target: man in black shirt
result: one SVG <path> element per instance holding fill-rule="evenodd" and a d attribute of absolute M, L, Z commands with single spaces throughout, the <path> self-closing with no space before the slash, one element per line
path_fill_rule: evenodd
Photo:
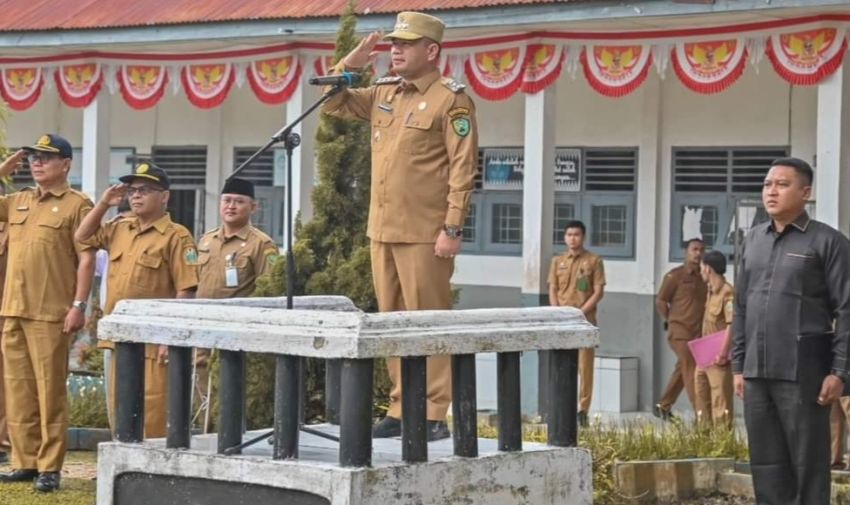
<path fill-rule="evenodd" d="M 848 378 L 848 348 L 850 344 L 850 241 L 838 231 L 809 217 L 804 208 L 812 190 L 813 171 L 807 163 L 794 157 L 774 160 L 763 184 L 763 204 L 772 220 L 754 227 L 748 234 L 736 288 L 736 307 L 733 331 L 732 369 L 736 394 L 743 398 L 753 480 L 757 503 L 767 505 L 828 505 L 830 500 L 830 405 L 839 399 Z"/>

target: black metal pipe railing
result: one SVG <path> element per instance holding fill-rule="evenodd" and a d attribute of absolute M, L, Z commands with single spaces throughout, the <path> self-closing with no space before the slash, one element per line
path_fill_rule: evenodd
<path fill-rule="evenodd" d="M 339 465 L 349 467 L 362 467 L 372 465 L 373 381 L 374 359 L 328 359 L 326 370 L 327 420 L 338 420 L 340 427 Z M 547 350 L 547 372 L 538 386 L 544 389 L 549 411 L 548 419 L 549 445 L 557 447 L 575 446 L 577 442 L 577 392 L 578 350 Z M 304 359 L 293 355 L 278 355 L 276 369 L 273 441 L 273 459 L 292 459 L 298 457 L 299 430 L 334 440 L 331 434 L 301 426 L 299 415 L 301 390 L 298 364 Z M 402 382 L 402 458 L 407 464 L 428 461 L 427 381 L 427 358 L 423 356 L 400 357 Z M 118 400 L 116 434 L 118 441 L 133 443 L 142 442 L 144 425 L 144 373 L 145 343 L 117 343 L 115 366 L 120 370 L 116 390 Z M 239 454 L 243 435 L 245 367 L 245 355 L 241 352 L 221 350 L 220 358 L 218 453 L 225 455 Z M 454 455 L 461 457 L 478 457 L 477 419 L 476 354 L 451 355 Z M 498 450 L 503 451 L 522 451 L 522 430 L 520 352 L 502 352 L 497 354 Z M 167 447 L 176 449 L 190 447 L 190 415 L 191 348 L 171 346 L 169 350 L 169 397 Z"/>

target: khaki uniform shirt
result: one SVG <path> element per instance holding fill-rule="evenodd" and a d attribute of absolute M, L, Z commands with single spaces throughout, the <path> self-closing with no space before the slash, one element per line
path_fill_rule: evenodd
<path fill-rule="evenodd" d="M 568 251 L 563 254 L 552 259 L 548 280 L 549 284 L 555 288 L 558 305 L 580 308 L 592 295 L 595 287 L 602 286 L 606 284 L 603 262 L 599 256 L 585 250 L 578 254 Z M 591 324 L 597 325 L 595 308 L 585 316 Z"/>
<path fill-rule="evenodd" d="M 218 228 L 205 234 L 200 241 L 198 247 L 199 259 L 198 263 L 200 280 L 196 297 L 201 298 L 210 298 L 217 299 L 250 296 L 254 291 L 256 279 L 270 270 L 279 253 L 279 249 L 271 238 L 260 230 L 250 224 L 232 236 L 225 239 L 223 228 Z M 227 287 L 226 270 L 231 264 L 237 272 L 236 286 Z"/>
<path fill-rule="evenodd" d="M 662 317 L 664 308 L 669 307 L 667 312 L 668 332 L 668 338 L 672 340 L 691 340 L 699 336 L 702 329 L 702 322 L 705 310 L 705 304 L 707 293 L 707 287 L 700 274 L 698 266 L 681 265 L 666 274 L 656 298 L 656 306 Z"/>
<path fill-rule="evenodd" d="M 377 82 L 389 82 L 362 89 L 346 89 L 329 100 L 322 110 L 332 115 L 371 122 L 371 152 L 372 166 L 370 207 L 367 233 L 371 240 L 394 243 L 434 243 L 444 225 L 463 226 L 477 170 L 478 143 L 474 104 L 461 85 L 452 79 L 442 78 L 436 70 L 421 78 L 408 82 L 398 78 L 386 78 Z"/>
<path fill-rule="evenodd" d="M 140 228 L 138 219 L 134 217 L 119 219 L 104 223 L 93 237 L 85 243 L 109 251 L 109 263 L 107 277 L 107 298 L 103 314 L 111 313 L 118 301 L 126 299 L 173 299 L 179 291 L 191 290 L 198 285 L 197 263 L 198 257 L 193 238 L 185 227 L 171 221 L 170 216 L 166 214 L 145 229 Z M 146 347 L 146 357 L 156 357 L 156 346 Z M 102 342 L 100 347 L 111 348 L 111 343 Z"/>
<path fill-rule="evenodd" d="M 91 247 L 75 242 L 73 236 L 77 228 L 93 205 L 86 195 L 70 188 L 67 184 L 42 193 L 41 188 L 26 188 L 16 193 L 0 198 L 0 221 L 8 222 L 8 262 L 1 316 L 53 322 L 63 321 L 71 307 L 75 295 L 77 271 L 80 253 Z"/>
<path fill-rule="evenodd" d="M 734 289 L 727 281 L 716 293 L 709 290 L 707 297 L 705 311 L 702 326 L 702 335 L 709 335 L 726 329 L 733 321 L 734 293 Z"/>

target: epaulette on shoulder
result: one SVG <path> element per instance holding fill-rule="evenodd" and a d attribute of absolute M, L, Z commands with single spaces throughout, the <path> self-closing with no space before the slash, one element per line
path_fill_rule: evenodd
<path fill-rule="evenodd" d="M 383 85 L 396 84 L 402 82 L 402 77 L 398 76 L 388 76 L 377 79 L 375 82 L 375 85 Z"/>
<path fill-rule="evenodd" d="M 92 200 L 91 200 L 87 194 L 75 189 L 72 188 L 68 191 L 81 199 L 86 202 L 93 204 Z"/>
<path fill-rule="evenodd" d="M 218 232 L 221 227 L 219 226 L 220 227 L 216 227 L 204 233 L 202 237 L 212 236 L 216 233 Z"/>
<path fill-rule="evenodd" d="M 266 241 L 274 243 L 274 240 L 266 233 L 262 230 L 254 226 L 252 226 L 251 231 L 258 236 L 261 240 L 262 241 Z"/>
<path fill-rule="evenodd" d="M 450 77 L 443 77 L 440 82 L 447 88 L 454 93 L 459 93 L 464 90 L 466 86 L 458 81 Z"/>

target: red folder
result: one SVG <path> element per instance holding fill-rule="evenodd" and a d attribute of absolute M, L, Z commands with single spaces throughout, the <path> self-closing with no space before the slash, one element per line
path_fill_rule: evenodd
<path fill-rule="evenodd" d="M 715 361 L 722 349 L 726 333 L 726 329 L 689 341 L 688 344 L 697 366 L 700 368 L 707 368 L 714 365 Z"/>

